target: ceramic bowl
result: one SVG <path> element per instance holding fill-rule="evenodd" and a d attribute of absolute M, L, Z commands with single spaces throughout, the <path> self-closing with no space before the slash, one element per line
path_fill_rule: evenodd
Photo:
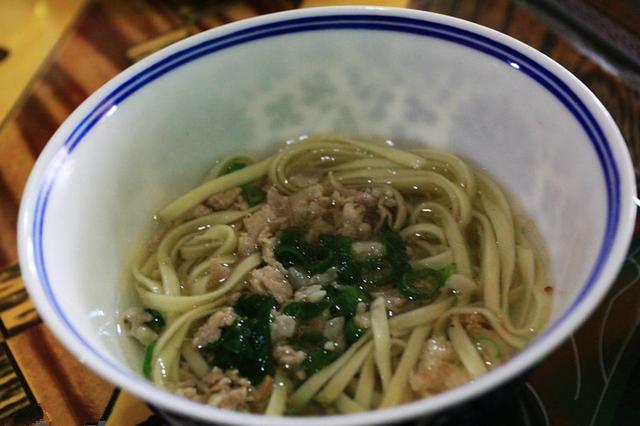
<path fill-rule="evenodd" d="M 170 46 L 123 71 L 86 100 L 54 134 L 35 165 L 24 194 L 19 217 L 19 249 L 21 266 L 28 290 L 46 324 L 72 353 L 104 378 L 163 409 L 197 419 L 224 424 L 287 426 L 380 424 L 429 415 L 489 391 L 532 366 L 569 336 L 592 312 L 613 281 L 626 255 L 635 215 L 635 185 L 629 153 L 615 123 L 595 96 L 573 75 L 543 54 L 501 33 L 458 19 L 419 11 L 368 7 L 348 7 L 299 10 L 254 18 L 207 31 Z M 116 332 L 123 269 L 132 248 L 142 237 L 157 210 L 198 183 L 215 160 L 232 153 L 269 153 L 286 140 L 324 131 L 388 137 L 390 144 L 404 141 L 440 147 L 459 153 L 490 173 L 514 195 L 537 224 L 550 252 L 553 292 L 553 315 L 548 329 L 508 363 L 466 385 L 400 407 L 352 415 L 300 418 L 277 418 L 226 411 L 184 400 L 152 385 L 128 364 Z"/>

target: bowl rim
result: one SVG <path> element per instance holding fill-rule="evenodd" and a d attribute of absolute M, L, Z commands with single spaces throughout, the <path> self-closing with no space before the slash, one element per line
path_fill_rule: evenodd
<path fill-rule="evenodd" d="M 18 244 L 20 263 L 27 288 L 40 314 L 56 336 L 78 359 L 107 380 L 157 406 L 194 418 L 240 425 L 319 425 L 329 423 L 336 425 L 377 424 L 399 421 L 436 412 L 474 397 L 507 381 L 531 367 L 568 337 L 595 308 L 607 292 L 623 262 L 631 239 L 636 210 L 634 205 L 635 181 L 630 156 L 621 134 L 610 115 L 592 92 L 565 68 L 538 51 L 504 34 L 480 25 L 445 15 L 407 9 L 367 6 L 343 6 L 293 10 L 255 17 L 206 31 L 164 48 L 118 74 L 83 102 L 65 121 L 52 137 L 35 164 L 25 188 L 18 219 Z M 61 167 L 94 125 L 113 113 L 121 102 L 148 83 L 182 65 L 217 51 L 260 39 L 295 33 L 328 29 L 343 29 L 391 31 L 434 37 L 463 45 L 495 57 L 531 77 L 563 103 L 580 123 L 591 140 L 602 167 L 607 191 L 608 212 L 604 239 L 596 263 L 575 302 L 533 342 L 506 364 L 470 383 L 437 395 L 392 408 L 355 414 L 287 418 L 232 412 L 189 401 L 156 387 L 129 369 L 125 369 L 84 340 L 60 307 L 47 277 L 42 240 L 47 201 Z"/>

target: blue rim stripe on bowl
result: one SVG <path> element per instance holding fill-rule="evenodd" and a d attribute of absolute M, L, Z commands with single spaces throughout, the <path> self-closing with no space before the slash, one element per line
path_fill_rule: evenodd
<path fill-rule="evenodd" d="M 103 98 L 91 112 L 84 117 L 65 140 L 46 171 L 43 182 L 38 191 L 32 227 L 36 270 L 46 296 L 50 300 L 56 314 L 86 348 L 111 367 L 128 376 L 132 376 L 131 372 L 120 367 L 91 347 L 73 326 L 62 310 L 50 284 L 44 260 L 43 245 L 43 229 L 48 201 L 61 167 L 86 135 L 109 111 L 145 85 L 176 68 L 202 57 L 231 47 L 266 38 L 301 32 L 329 30 L 365 30 L 398 32 L 436 38 L 461 45 L 494 57 L 535 80 L 552 94 L 572 113 L 587 135 L 595 150 L 602 169 L 607 193 L 607 219 L 603 241 L 595 265 L 572 306 L 543 333 L 541 337 L 551 331 L 569 315 L 589 292 L 600 275 L 614 241 L 620 216 L 620 178 L 613 156 L 603 132 L 596 120 L 585 105 L 567 85 L 550 71 L 524 54 L 508 46 L 484 36 L 446 24 L 420 19 L 393 16 L 337 14 L 284 20 L 252 27 L 208 40 L 178 51 L 148 66 L 123 83 Z"/>

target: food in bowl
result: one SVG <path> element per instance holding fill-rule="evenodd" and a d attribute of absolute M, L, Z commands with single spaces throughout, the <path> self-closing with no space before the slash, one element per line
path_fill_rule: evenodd
<path fill-rule="evenodd" d="M 217 163 L 204 182 L 157 213 L 162 224 L 134 259 L 131 280 L 140 300 L 123 313 L 124 329 L 145 348 L 142 372 L 157 385 L 189 399 L 228 409 L 273 415 L 302 415 L 357 412 L 392 406 L 429 396 L 468 382 L 508 361 L 546 326 L 551 306 L 545 252 L 534 226 L 491 178 L 451 153 L 427 148 L 403 150 L 366 140 L 333 135 L 304 136 L 272 156 L 257 162 L 246 156 L 236 156 Z"/>
<path fill-rule="evenodd" d="M 535 50 L 501 33 L 450 17 L 413 10 L 351 7 L 297 10 L 226 25 L 188 38 L 151 56 L 121 73 L 90 97 L 53 136 L 34 167 L 21 202 L 18 239 L 21 269 L 30 295 L 42 319 L 65 347 L 98 374 L 164 412 L 215 424 L 293 426 L 391 424 L 432 415 L 480 396 L 531 368 L 579 327 L 604 297 L 623 262 L 634 227 L 636 187 L 632 162 L 616 124 L 596 97 L 568 71 Z M 129 252 L 151 221 L 148 215 L 194 184 L 215 159 L 222 159 L 235 152 L 263 154 L 274 142 L 307 132 L 320 133 L 334 130 L 351 134 L 391 135 L 418 144 L 427 142 L 470 159 L 493 176 L 521 202 L 543 236 L 550 257 L 553 309 L 548 327 L 504 365 L 464 385 L 398 407 L 349 415 L 295 417 L 265 416 L 220 409 L 185 399 L 154 385 L 132 369 L 123 343 L 116 337 L 116 317 L 124 291 L 117 286 Z"/>

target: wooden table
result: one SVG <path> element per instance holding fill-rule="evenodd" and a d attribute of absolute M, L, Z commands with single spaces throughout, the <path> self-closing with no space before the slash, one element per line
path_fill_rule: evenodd
<path fill-rule="evenodd" d="M 635 0 L 606 1 L 600 0 L 425 0 L 352 1 L 310 0 L 302 4 L 295 0 L 202 1 L 194 0 L 96 0 L 87 2 L 0 126 L 0 421 L 4 424 L 30 424 L 38 421 L 55 425 L 96 424 L 101 420 L 113 425 L 164 424 L 144 403 L 118 390 L 79 364 L 57 341 L 40 320 L 25 291 L 17 265 L 16 240 L 16 220 L 23 187 L 36 158 L 58 125 L 93 91 L 131 63 L 166 44 L 202 30 L 255 15 L 310 5 L 361 3 L 406 6 L 457 16 L 500 30 L 546 53 L 578 76 L 600 98 L 616 120 L 628 144 L 636 167 L 640 162 L 640 49 L 640 8 Z M 635 237 L 627 261 L 606 300 L 579 331 L 534 370 L 525 381 L 520 381 L 446 415 L 439 424 L 522 424 L 541 425 L 640 425 L 640 333 L 637 328 L 640 321 L 640 238 Z"/>

